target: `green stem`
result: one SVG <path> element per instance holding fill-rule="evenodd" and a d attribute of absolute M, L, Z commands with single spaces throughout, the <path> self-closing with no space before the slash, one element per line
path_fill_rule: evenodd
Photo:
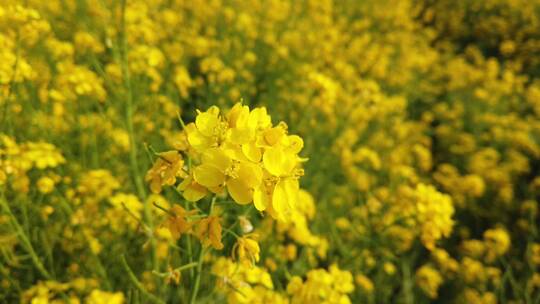
<path fill-rule="evenodd" d="M 145 222 L 152 232 L 153 230 L 153 220 L 150 207 L 146 199 L 146 193 L 143 181 L 140 175 L 139 165 L 137 155 L 138 155 L 133 120 L 133 93 L 130 76 L 127 51 L 128 47 L 126 30 L 125 25 L 126 0 L 121 0 L 121 18 L 120 31 L 119 31 L 121 47 L 120 56 L 122 76 L 126 93 L 126 104 L 125 108 L 126 122 L 130 145 L 130 165 L 135 186 L 138 195 L 143 201 Z M 156 243 L 153 237 L 150 241 L 152 249 L 152 268 L 157 271 L 158 265 L 158 261 L 156 251 Z"/>
<path fill-rule="evenodd" d="M 173 270 L 177 271 L 181 271 L 192 268 L 197 266 L 197 263 L 189 263 L 191 264 L 187 264 L 179 267 Z"/>
<path fill-rule="evenodd" d="M 146 198 L 146 193 L 145 188 L 139 173 L 139 166 L 137 156 L 137 148 L 135 140 L 133 121 L 133 93 L 130 76 L 129 67 L 127 56 L 127 37 L 125 27 L 125 20 L 126 0 L 122 0 L 121 13 L 122 18 L 121 21 L 120 35 L 121 39 L 121 66 L 122 76 L 126 93 L 126 121 L 127 129 L 130 141 L 130 162 L 134 177 L 134 182 L 138 193 L 141 198 Z"/>
<path fill-rule="evenodd" d="M 236 238 L 241 238 L 238 234 L 233 231 L 232 229 L 236 224 L 236 223 L 232 225 L 231 228 L 222 228 L 224 231 L 232 235 Z"/>
<path fill-rule="evenodd" d="M 199 266 L 198 265 L 198 263 L 194 262 L 192 263 L 186 264 L 172 270 L 173 271 L 179 271 L 179 272 Z M 171 273 L 170 272 L 162 273 L 154 271 L 152 273 L 158 276 L 163 277 L 167 276 Z"/>
<path fill-rule="evenodd" d="M 124 255 L 122 255 L 121 258 L 121 262 L 128 275 L 128 276 L 135 287 L 151 301 L 152 303 L 165 304 L 165 302 L 160 299 L 146 290 L 143 286 L 138 280 L 134 273 L 133 273 L 126 260 Z"/>
<path fill-rule="evenodd" d="M 30 256 L 32 261 L 37 269 L 43 277 L 47 279 L 51 279 L 51 276 L 47 270 L 46 270 L 35 251 L 29 239 L 25 233 L 24 230 L 17 220 L 4 197 L 0 198 L 0 202 L 5 213 L 7 213 L 10 219 L 13 226 L 18 234 L 23 246 L 26 250 Z"/>
<path fill-rule="evenodd" d="M 204 247 L 203 248 L 201 244 L 201 248 L 200 250 L 197 264 L 196 273 L 193 289 L 189 303 L 192 304 L 196 303 L 196 300 L 200 284 L 202 270 L 204 254 L 206 253 Z M 208 214 L 211 215 L 217 197 L 215 196 L 214 196 L 211 201 Z"/>
<path fill-rule="evenodd" d="M 411 266 L 409 262 L 409 259 L 404 259 L 402 266 L 403 282 L 403 286 L 404 302 L 407 304 L 414 304 L 413 285 L 411 271 Z"/>
<path fill-rule="evenodd" d="M 205 251 L 204 248 L 201 247 L 199 254 L 196 271 L 196 275 L 194 283 L 193 289 L 189 303 L 192 304 L 196 303 L 196 300 L 200 284 L 201 275 L 202 271 L 203 259 Z"/>
<path fill-rule="evenodd" d="M 186 235 L 186 243 L 188 258 L 189 263 L 193 263 L 193 253 L 191 237 L 188 233 L 188 235 Z M 193 280 L 194 280 L 195 273 L 193 268 L 190 268 L 190 279 Z M 184 202 L 184 206 L 187 211 L 191 210 L 190 209 L 189 203 L 185 200 Z M 175 189 L 177 188 L 175 187 L 174 187 Z"/>

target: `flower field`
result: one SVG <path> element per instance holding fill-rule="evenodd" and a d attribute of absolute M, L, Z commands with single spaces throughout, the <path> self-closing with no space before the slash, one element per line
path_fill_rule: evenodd
<path fill-rule="evenodd" d="M 113 0 L 0 0 L 0 303 L 60 304 L 187 303 L 275 303 L 279 304 L 418 303 L 540 304 L 540 0 L 531 0 Z"/>

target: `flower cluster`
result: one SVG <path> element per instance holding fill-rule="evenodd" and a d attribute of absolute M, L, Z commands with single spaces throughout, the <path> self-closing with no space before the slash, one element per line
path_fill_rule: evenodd
<path fill-rule="evenodd" d="M 348 295 L 354 291 L 354 287 L 352 274 L 347 271 L 340 270 L 336 265 L 331 265 L 328 271 L 323 269 L 317 269 L 309 271 L 305 282 L 299 277 L 292 277 L 287 287 L 287 293 L 291 295 L 291 303 L 329 303 L 342 304 L 351 303 Z"/>
<path fill-rule="evenodd" d="M 217 285 L 218 290 L 226 295 L 228 303 L 234 304 L 247 303 L 272 303 L 283 304 L 288 303 L 288 299 L 274 291 L 274 285 L 270 275 L 265 269 L 257 267 L 247 266 L 243 264 L 238 264 L 229 259 L 223 258 L 219 258 L 214 264 L 212 268 L 212 273 L 218 278 Z"/>
<path fill-rule="evenodd" d="M 303 141 L 298 135 L 289 135 L 286 124 L 282 122 L 273 126 L 269 115 L 264 107 L 251 110 L 238 102 L 230 111 L 222 115 L 217 107 L 213 106 L 204 112 L 198 112 L 194 123 L 190 123 L 185 126 L 187 141 L 194 154 L 192 167 L 187 170 L 183 169 L 184 161 L 181 154 L 175 151 L 161 153 L 146 178 L 151 184 L 152 191 L 160 193 L 162 185 L 174 185 L 177 177 L 185 178 L 178 187 L 188 201 L 198 201 L 210 193 L 219 194 L 226 190 L 235 202 L 242 205 L 253 203 L 257 210 L 267 212 L 275 218 L 285 221 L 289 219 L 297 206 L 299 198 L 299 178 L 304 174 L 300 164 L 305 160 L 297 155 L 303 147 Z"/>
<path fill-rule="evenodd" d="M 435 248 L 435 242 L 444 237 L 448 237 L 452 230 L 454 223 L 452 217 L 454 213 L 454 208 L 450 197 L 439 192 L 432 187 L 420 183 L 415 190 L 414 196 L 415 202 L 415 215 L 420 226 L 421 233 L 421 239 L 426 248 L 431 250 Z"/>
<path fill-rule="evenodd" d="M 257 108 L 251 111 L 247 106 L 237 104 L 225 115 L 220 115 L 218 108 L 214 107 L 205 112 L 201 112 L 197 115 L 195 123 L 187 124 L 186 129 L 188 142 L 200 155 L 200 164 L 194 167 L 192 177 L 196 183 L 203 186 L 210 192 L 220 192 L 224 186 L 233 199 L 240 204 L 248 204 L 252 202 L 259 211 L 266 211 L 275 218 L 286 219 L 296 207 L 298 199 L 299 185 L 298 178 L 304 174 L 300 166 L 301 159 L 298 155 L 304 145 L 301 138 L 295 135 L 288 135 L 286 123 L 281 123 L 272 127 L 271 119 L 264 108 Z"/>
<path fill-rule="evenodd" d="M 77 303 L 100 304 L 104 303 L 119 304 L 125 303 L 125 296 L 120 292 L 112 292 L 104 291 L 99 289 L 97 280 L 79 277 L 74 279 L 70 282 L 66 283 L 62 283 L 55 281 L 41 281 L 24 292 L 21 299 L 21 303 Z"/>

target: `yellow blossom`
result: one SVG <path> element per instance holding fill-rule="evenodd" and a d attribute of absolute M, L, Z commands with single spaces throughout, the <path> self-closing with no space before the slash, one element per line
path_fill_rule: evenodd
<path fill-rule="evenodd" d="M 174 205 L 170 210 L 171 214 L 168 218 L 166 222 L 166 226 L 167 226 L 170 232 L 172 237 L 176 240 L 180 238 L 182 234 L 190 232 L 192 228 L 193 224 L 192 222 L 188 220 L 188 216 L 195 214 L 197 210 L 187 211 L 179 205 Z"/>
<path fill-rule="evenodd" d="M 103 291 L 97 289 L 94 289 L 86 299 L 86 303 L 91 304 L 123 304 L 125 300 L 123 293 L 117 292 L 116 293 Z"/>
<path fill-rule="evenodd" d="M 223 245 L 221 241 L 222 228 L 220 222 L 220 218 L 216 216 L 209 216 L 201 220 L 196 223 L 195 234 L 200 240 L 205 247 L 211 245 L 215 249 L 219 250 L 223 248 Z"/>
<path fill-rule="evenodd" d="M 256 240 L 253 239 L 254 235 L 247 235 L 237 239 L 237 241 L 233 247 L 233 257 L 241 262 L 245 264 L 254 264 L 259 261 L 260 257 L 260 249 L 259 245 Z"/>
<path fill-rule="evenodd" d="M 159 153 L 158 157 L 153 166 L 147 173 L 145 178 L 148 183 L 149 181 L 152 192 L 157 193 L 161 193 L 162 186 L 166 185 L 170 186 L 176 184 L 176 178 L 185 176 L 182 168 L 184 164 L 182 156 L 176 151 L 168 151 L 168 152 Z"/>
<path fill-rule="evenodd" d="M 437 297 L 438 293 L 439 286 L 443 283 L 443 279 L 439 272 L 430 266 L 424 265 L 417 270 L 416 275 L 416 283 L 429 297 L 433 299 Z"/>
<path fill-rule="evenodd" d="M 45 176 L 40 178 L 37 183 L 37 186 L 40 192 L 44 194 L 51 193 L 54 189 L 55 183 L 53 179 Z"/>

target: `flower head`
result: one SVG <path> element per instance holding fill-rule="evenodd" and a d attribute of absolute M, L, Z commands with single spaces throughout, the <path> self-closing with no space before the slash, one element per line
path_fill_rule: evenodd
<path fill-rule="evenodd" d="M 197 154 L 197 160 L 189 177 L 179 187 L 187 200 L 198 201 L 208 193 L 221 193 L 226 190 L 235 202 L 244 205 L 253 202 L 258 211 L 266 211 L 276 219 L 289 220 L 297 205 L 299 192 L 299 177 L 303 175 L 301 164 L 304 160 L 297 155 L 303 147 L 303 140 L 297 135 L 288 135 L 287 125 L 283 123 L 273 126 L 265 108 L 250 109 L 238 103 L 224 116 L 215 105 L 204 112 L 199 112 L 194 123 L 188 124 L 185 128 L 189 144 Z"/>
<path fill-rule="evenodd" d="M 155 193 L 160 193 L 163 185 L 175 185 L 177 177 L 185 177 L 186 175 L 182 169 L 184 162 L 181 154 L 176 151 L 166 151 L 168 152 L 159 153 L 158 158 L 151 169 L 147 173 L 145 177 L 146 181 L 150 183 L 150 189 Z"/>
<path fill-rule="evenodd" d="M 216 216 L 209 216 L 197 222 L 195 231 L 195 235 L 199 238 L 204 247 L 211 246 L 215 249 L 219 250 L 223 248 L 223 245 L 221 241 L 222 229 L 220 222 L 220 218 Z"/>
<path fill-rule="evenodd" d="M 252 238 L 255 235 L 247 235 L 237 239 L 237 243 L 233 246 L 233 256 L 241 262 L 245 264 L 249 264 L 251 265 L 259 261 L 260 257 L 260 249 L 259 245 L 256 240 Z"/>

